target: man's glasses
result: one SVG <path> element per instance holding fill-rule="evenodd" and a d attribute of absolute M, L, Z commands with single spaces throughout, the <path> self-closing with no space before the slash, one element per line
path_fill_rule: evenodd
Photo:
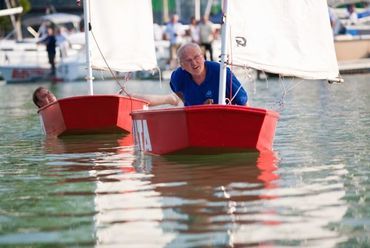
<path fill-rule="evenodd" d="M 202 54 L 198 54 L 196 55 L 192 58 L 188 58 L 188 59 L 181 60 L 181 63 L 188 64 L 186 65 L 190 65 L 193 61 L 198 62 L 203 58 L 203 55 Z"/>

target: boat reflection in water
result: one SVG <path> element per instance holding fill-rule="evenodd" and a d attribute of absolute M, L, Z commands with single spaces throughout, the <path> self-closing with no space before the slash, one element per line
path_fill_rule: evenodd
<path fill-rule="evenodd" d="M 103 135 L 85 135 L 65 136 L 60 138 L 52 136 L 46 136 L 43 142 L 43 146 L 46 153 L 51 154 L 59 154 L 78 153 L 103 152 L 115 152 L 120 153 L 124 152 L 119 150 L 127 150 L 127 148 L 133 148 L 133 138 L 131 134 L 126 135 L 118 134 L 105 134 Z"/>
<path fill-rule="evenodd" d="M 46 137 L 43 143 L 44 150 L 51 158 L 55 164 L 61 164 L 52 168 L 59 172 L 72 172 L 74 171 L 85 172 L 85 175 L 79 177 L 79 175 L 74 175 L 75 182 L 98 181 L 111 180 L 106 177 L 106 173 L 112 173 L 111 170 L 113 170 L 115 174 L 130 172 L 135 172 L 135 168 L 133 166 L 135 151 L 133 144 L 133 138 L 131 134 L 122 136 L 122 134 L 107 134 L 103 135 L 82 135 L 68 136 L 61 138 L 45 136 Z M 100 175 L 100 172 L 104 173 L 104 177 Z M 67 178 L 65 182 L 70 181 Z M 87 175 L 88 179 L 85 178 Z"/>
<path fill-rule="evenodd" d="M 57 196 L 62 200 L 72 196 L 66 204 L 76 206 L 75 210 L 68 208 L 73 213 L 86 212 L 90 217 L 92 233 L 88 233 L 96 246 L 110 246 L 165 247 L 219 247 L 290 244 L 294 242 L 329 247 L 340 241 L 337 231 L 330 228 L 330 224 L 340 220 L 346 212 L 347 206 L 340 200 L 344 195 L 343 184 L 327 185 L 335 175 L 328 172 L 328 178 L 322 181 L 312 178 L 314 182 L 306 183 L 295 176 L 288 177 L 292 174 L 315 170 L 345 173 L 343 165 L 306 167 L 302 165 L 295 168 L 278 168 L 279 161 L 275 152 L 214 155 L 151 156 L 140 153 L 131 145 L 132 137 L 104 136 L 90 136 L 45 140 L 45 149 L 52 164 L 48 170 L 51 177 L 60 177 Z M 284 181 L 280 176 L 277 169 L 285 175 Z"/>
<path fill-rule="evenodd" d="M 274 210 L 267 210 L 261 207 L 262 201 L 276 198 L 267 191 L 277 187 L 275 181 L 280 177 L 274 172 L 277 168 L 277 157 L 274 152 L 268 153 L 259 153 L 230 154 L 206 156 L 170 156 L 164 157 L 152 156 L 142 160 L 145 164 L 135 165 L 135 167 L 143 168 L 146 172 L 151 174 L 150 182 L 154 189 L 159 195 L 163 216 L 159 224 L 164 233 L 175 234 L 167 244 L 170 247 L 174 246 L 187 247 L 208 247 L 221 246 L 230 247 L 237 244 L 232 236 L 243 226 L 259 221 L 263 225 L 277 225 L 274 216 Z M 256 214 L 261 211 L 269 217 L 262 221 L 242 216 Z"/>
<path fill-rule="evenodd" d="M 94 234 L 97 246 L 122 245 L 134 245 L 146 247 L 181 246 L 228 246 L 236 244 L 233 235 L 246 225 L 257 223 L 261 225 L 277 225 L 275 210 L 260 206 L 277 197 L 269 191 L 277 188 L 276 180 L 280 177 L 274 172 L 277 168 L 277 156 L 273 153 L 255 153 L 202 156 L 156 156 L 146 155 L 136 152 L 135 147 L 130 145 L 131 137 L 118 138 L 114 136 L 103 136 L 74 137 L 59 139 L 45 139 L 45 151 L 56 160 L 63 160 L 63 165 L 53 167 L 52 174 L 61 173 L 65 177 L 60 181 L 61 189 L 59 195 L 92 196 L 90 213 L 94 213 L 92 217 Z M 258 220 L 251 216 L 262 214 L 266 216 L 264 220 Z M 87 183 L 91 185 L 88 187 L 81 187 Z"/>

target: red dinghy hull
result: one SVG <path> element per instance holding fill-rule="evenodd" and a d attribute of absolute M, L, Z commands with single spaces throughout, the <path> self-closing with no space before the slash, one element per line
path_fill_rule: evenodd
<path fill-rule="evenodd" d="M 272 150 L 274 136 L 279 114 L 270 110 L 231 105 L 202 105 L 189 107 L 140 111 L 135 111 L 131 114 L 134 122 L 134 139 L 140 150 L 154 154 L 162 155 L 169 154 L 207 154 L 230 153 L 264 151 Z"/>
<path fill-rule="evenodd" d="M 116 95 L 89 95 L 85 96 L 79 96 L 60 99 L 42 108 L 38 111 L 45 134 L 49 136 L 75 135 L 84 134 L 122 133 L 130 133 L 132 130 L 132 121 L 130 115 L 131 111 L 142 109 L 147 106 L 147 102 L 139 99 Z"/>

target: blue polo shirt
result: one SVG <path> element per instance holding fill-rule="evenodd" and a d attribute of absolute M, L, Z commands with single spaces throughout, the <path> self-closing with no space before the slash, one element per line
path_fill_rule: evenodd
<path fill-rule="evenodd" d="M 184 97 L 184 106 L 199 105 L 203 104 L 208 99 L 213 99 L 213 103 L 218 103 L 219 79 L 220 68 L 220 64 L 216 62 L 210 61 L 205 61 L 206 73 L 206 77 L 203 83 L 199 85 L 193 81 L 191 74 L 181 68 L 176 69 L 171 75 L 170 84 L 171 89 L 176 93 L 181 93 Z M 226 98 L 232 98 L 235 94 L 238 91 L 237 95 L 235 97 L 232 102 L 232 104 L 243 105 L 247 103 L 248 98 L 247 93 L 241 85 L 237 78 L 232 74 L 229 68 L 227 68 L 226 87 Z M 233 96 L 230 96 L 230 78 L 232 85 L 232 92 Z"/>

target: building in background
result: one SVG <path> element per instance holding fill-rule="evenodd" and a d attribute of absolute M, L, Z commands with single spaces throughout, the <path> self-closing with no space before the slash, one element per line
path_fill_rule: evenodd
<path fill-rule="evenodd" d="M 219 23 L 221 20 L 221 0 L 159 0 L 152 0 L 154 21 L 159 24 L 163 24 L 169 21 L 170 16 L 176 13 L 180 16 L 180 21 L 185 24 L 189 23 L 192 16 L 196 17 L 199 21 L 201 16 L 208 13 L 210 15 L 210 19 L 215 23 Z"/>
<path fill-rule="evenodd" d="M 220 23 L 221 19 L 221 0 L 152 0 L 154 22 L 161 25 L 167 23 L 170 16 L 176 13 L 180 16 L 180 21 L 184 24 L 189 24 L 191 16 L 197 17 L 198 20 L 205 14 L 209 13 L 210 19 L 213 23 Z M 77 5 L 76 0 L 28 0 L 31 5 L 31 10 L 21 18 L 26 18 L 43 15 L 48 13 L 59 12 L 81 15 L 83 15 L 83 8 L 78 6 Z M 0 34 L 2 37 L 12 30 L 10 26 L 9 29 L 2 28 Z M 0 8 L 5 9 L 6 7 L 5 0 L 0 0 Z M 0 23 L 5 23 L 9 26 L 9 20 L 4 21 L 0 20 Z"/>

